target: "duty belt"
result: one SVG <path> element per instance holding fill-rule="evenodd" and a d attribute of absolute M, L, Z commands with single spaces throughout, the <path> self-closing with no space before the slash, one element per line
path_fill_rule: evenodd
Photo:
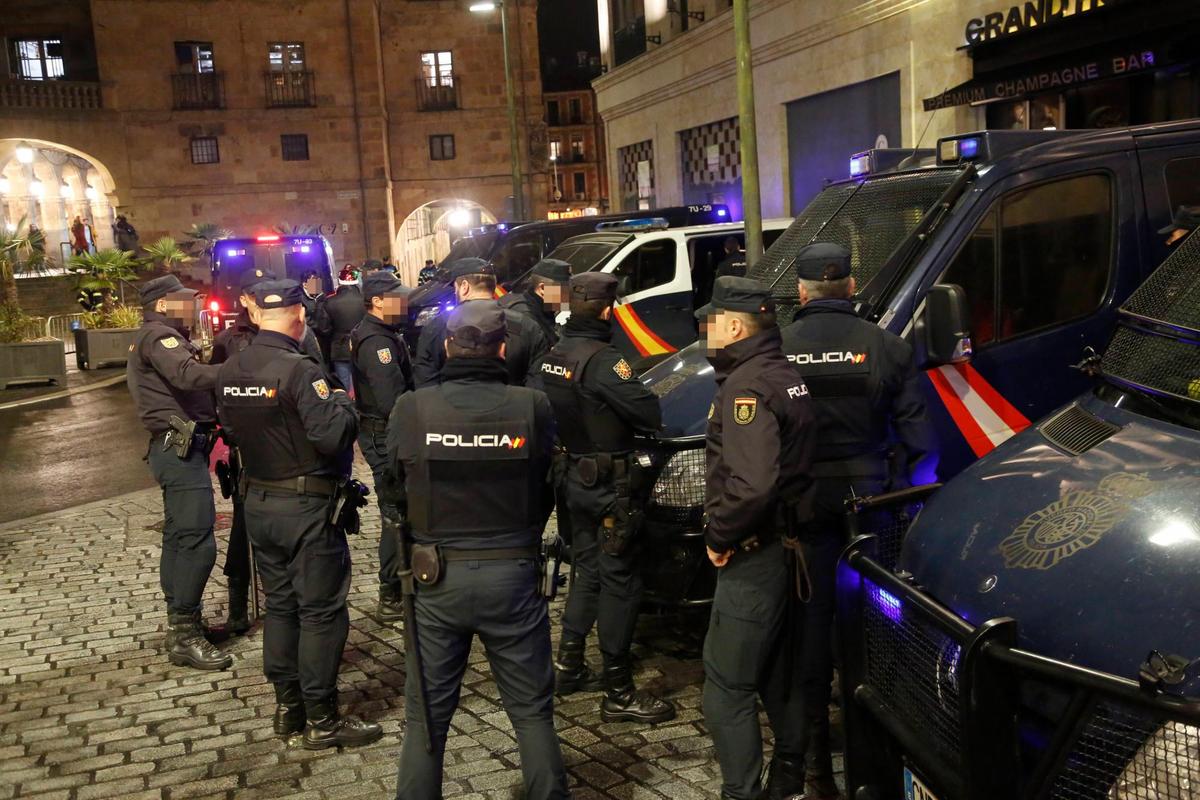
<path fill-rule="evenodd" d="M 614 453 L 569 454 L 569 458 L 575 463 L 583 475 L 594 467 L 595 481 L 604 481 L 610 479 L 619 480 L 625 478 L 629 474 L 631 453 Z"/>
<path fill-rule="evenodd" d="M 386 432 L 387 426 L 387 420 L 385 419 L 368 416 L 361 416 L 359 426 L 361 430 L 371 433 L 377 433 Z"/>
<path fill-rule="evenodd" d="M 868 478 L 887 478 L 888 472 L 887 455 L 879 454 L 864 454 L 856 456 L 814 462 L 812 466 L 812 476 L 819 479 L 853 477 Z"/>
<path fill-rule="evenodd" d="M 307 475 L 289 479 L 272 480 L 250 477 L 245 478 L 249 489 L 278 490 L 293 492 L 298 495 L 310 495 L 328 497 L 333 495 L 338 490 L 340 481 L 325 476 Z"/>
<path fill-rule="evenodd" d="M 537 558 L 540 554 L 540 547 L 536 546 L 522 547 L 480 549 L 458 548 L 460 549 L 439 548 L 443 560 L 447 562 L 460 561 L 483 561 L 527 559 Z"/>

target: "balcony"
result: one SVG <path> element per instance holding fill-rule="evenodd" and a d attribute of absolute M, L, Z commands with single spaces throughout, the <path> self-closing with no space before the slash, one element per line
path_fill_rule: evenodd
<path fill-rule="evenodd" d="M 417 100 L 418 111 L 444 111 L 455 110 L 459 108 L 459 95 L 458 91 L 460 80 L 459 75 L 452 75 L 449 84 L 439 85 L 430 85 L 428 78 L 420 77 L 415 80 Z"/>
<path fill-rule="evenodd" d="M 96 110 L 102 107 L 100 83 L 54 80 L 0 79 L 0 108 L 44 109 L 53 110 Z"/>
<path fill-rule="evenodd" d="M 224 73 L 214 72 L 204 73 L 180 73 L 171 75 L 173 94 L 173 109 L 178 110 L 220 109 L 225 108 Z"/>
<path fill-rule="evenodd" d="M 316 105 L 315 84 L 315 74 L 312 70 L 283 72 L 277 71 L 269 71 L 264 74 L 266 97 L 267 108 L 282 108 L 311 107 Z"/>
<path fill-rule="evenodd" d="M 644 17 L 638 17 L 628 25 L 613 31 L 614 66 L 619 66 L 646 52 L 646 30 Z"/>

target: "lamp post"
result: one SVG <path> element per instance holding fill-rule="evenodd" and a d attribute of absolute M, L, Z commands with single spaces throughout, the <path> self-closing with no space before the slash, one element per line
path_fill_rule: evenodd
<path fill-rule="evenodd" d="M 519 132 L 513 77 L 512 72 L 507 24 L 506 2 L 502 0 L 489 0 L 485 2 L 472 2 L 468 9 L 474 13 L 489 13 L 498 9 L 500 14 L 502 33 L 505 80 L 510 131 L 513 191 L 513 214 L 516 221 L 524 218 L 521 166 L 520 161 Z"/>
<path fill-rule="evenodd" d="M 745 228 L 745 250 L 747 270 L 754 266 L 763 254 L 762 218 L 759 179 L 755 107 L 750 36 L 749 0 L 733 0 L 737 87 L 740 127 L 740 150 L 743 196 L 743 212 Z"/>

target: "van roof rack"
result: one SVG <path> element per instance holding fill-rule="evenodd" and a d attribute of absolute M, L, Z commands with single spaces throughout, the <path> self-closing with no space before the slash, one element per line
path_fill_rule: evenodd
<path fill-rule="evenodd" d="M 596 227 L 596 231 L 628 231 L 632 232 L 654 230 L 665 230 L 671 227 L 667 219 L 660 217 L 650 217 L 598 223 Z"/>

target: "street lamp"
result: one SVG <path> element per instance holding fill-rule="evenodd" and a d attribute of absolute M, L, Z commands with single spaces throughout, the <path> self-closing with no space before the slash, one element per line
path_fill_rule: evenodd
<path fill-rule="evenodd" d="M 488 13 L 499 10 L 501 22 L 507 102 L 510 130 L 513 190 L 513 215 L 516 220 L 522 220 L 524 216 L 518 123 L 507 26 L 506 4 L 501 0 L 487 0 L 470 4 L 469 10 L 474 13 Z"/>

